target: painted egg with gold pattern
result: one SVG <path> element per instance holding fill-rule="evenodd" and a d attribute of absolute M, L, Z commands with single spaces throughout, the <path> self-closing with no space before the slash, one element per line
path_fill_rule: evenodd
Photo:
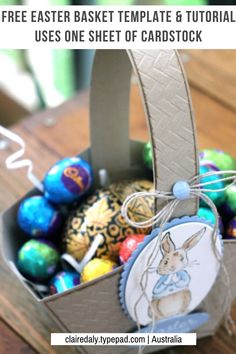
<path fill-rule="evenodd" d="M 65 251 L 74 257 L 76 260 L 81 261 L 88 250 L 96 235 L 100 234 L 105 238 L 96 251 L 95 257 L 106 259 L 118 260 L 119 252 L 122 243 L 125 238 L 133 234 L 147 234 L 151 231 L 150 228 L 143 229 L 130 226 L 121 215 L 121 206 L 127 196 L 135 192 L 144 191 L 149 191 L 153 189 L 153 183 L 147 180 L 141 180 L 137 181 L 127 181 L 114 183 L 107 189 L 99 189 L 93 194 L 88 197 L 77 209 L 72 212 L 67 221 L 64 235 Z M 145 220 L 153 215 L 154 200 L 149 197 L 144 199 L 138 199 L 129 206 L 128 216 L 136 221 L 141 221 Z"/>

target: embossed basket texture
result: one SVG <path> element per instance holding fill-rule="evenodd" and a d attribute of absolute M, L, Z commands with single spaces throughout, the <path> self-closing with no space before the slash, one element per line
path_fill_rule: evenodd
<path fill-rule="evenodd" d="M 155 186 L 158 190 L 169 191 L 176 181 L 190 178 L 198 173 L 198 153 L 196 145 L 196 132 L 188 84 L 177 52 L 172 50 L 98 50 L 95 55 L 90 92 L 90 113 L 91 145 L 90 149 L 84 152 L 83 156 L 90 161 L 95 172 L 95 184 L 98 179 L 98 172 L 102 167 L 107 170 L 112 181 L 128 178 L 144 176 L 143 168 L 141 159 L 142 143 L 129 140 L 129 102 L 130 80 L 132 68 L 136 73 L 144 106 L 153 149 L 154 163 L 154 180 Z M 36 299 L 46 306 L 60 324 L 64 332 L 129 332 L 135 330 L 136 324 L 123 313 L 119 302 L 118 289 L 122 266 L 107 275 L 76 287 L 63 293 L 39 299 L 28 287 L 28 289 Z M 213 335 L 224 317 L 223 303 L 227 293 L 223 280 L 223 274 L 221 271 L 214 286 L 199 308 L 209 313 L 210 320 L 197 330 L 198 337 Z M 1 215 L 3 238 L 2 251 L 6 262 L 16 262 L 17 251 L 25 240 L 16 223 L 16 216 L 20 200 Z M 224 245 L 224 262 L 230 277 L 232 301 L 236 296 L 236 263 L 234 257 L 236 250 L 236 242 L 225 240 Z M 118 353 L 134 353 L 135 349 L 122 346 L 110 347 L 87 346 L 78 348 L 78 352 L 85 353 Z M 198 206 L 198 200 L 184 201 L 174 216 L 192 215 L 196 214 Z M 156 352 L 161 347 L 146 347 L 144 353 Z M 162 203 L 158 202 L 156 207 L 160 208 Z M 15 238 L 16 234 L 22 236 Z"/>

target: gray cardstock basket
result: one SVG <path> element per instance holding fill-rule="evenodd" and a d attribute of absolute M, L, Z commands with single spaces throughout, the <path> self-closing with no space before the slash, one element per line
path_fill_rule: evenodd
<path fill-rule="evenodd" d="M 92 77 L 90 103 L 91 148 L 82 154 L 92 163 L 95 174 L 95 181 L 97 181 L 98 169 L 106 168 L 112 181 L 132 177 L 143 177 L 143 170 L 141 156 L 142 143 L 129 141 L 129 97 L 131 72 L 133 68 L 137 76 L 149 128 L 153 148 L 154 162 L 154 175 L 155 187 L 162 191 L 170 191 L 176 181 L 189 179 L 198 173 L 198 152 L 196 146 L 196 133 L 188 84 L 177 52 L 172 50 L 132 50 L 127 51 L 119 50 L 98 50 L 95 56 Z M 120 305 L 118 294 L 119 282 L 122 266 L 109 274 L 90 282 L 83 284 L 63 293 L 40 299 L 27 287 L 30 292 L 50 311 L 61 325 L 64 332 L 129 332 L 135 329 L 136 325 L 123 312 Z M 209 313 L 210 319 L 207 324 L 197 330 L 198 338 L 214 334 L 224 316 L 224 303 L 228 290 L 224 287 L 223 276 L 221 271 L 213 288 L 199 308 Z M 15 263 L 18 249 L 26 239 L 17 226 L 16 216 L 20 201 L 2 214 L 2 221 L 3 243 L 2 247 L 3 255 L 7 263 L 10 261 Z M 236 243 L 225 240 L 224 245 L 224 262 L 230 278 L 232 301 L 236 296 L 236 263 L 234 258 L 236 253 Z M 82 353 L 118 353 L 134 353 L 138 350 L 125 347 L 87 347 L 78 347 L 78 351 Z M 192 215 L 196 214 L 198 206 L 197 200 L 184 201 L 174 216 Z M 144 352 L 149 353 L 162 349 L 159 347 L 146 347 Z M 157 207 L 161 207 L 160 202 Z"/>

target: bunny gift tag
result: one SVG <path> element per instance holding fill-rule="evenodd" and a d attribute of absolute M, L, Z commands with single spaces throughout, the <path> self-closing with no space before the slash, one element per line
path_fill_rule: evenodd
<path fill-rule="evenodd" d="M 206 296 L 212 287 L 214 283 L 220 267 L 219 260 L 214 253 L 217 251 L 219 256 L 222 256 L 221 238 L 218 236 L 214 248 L 212 238 L 213 226 L 209 224 L 204 220 L 197 217 L 185 217 L 181 219 L 176 219 L 167 225 L 161 233 L 159 229 L 155 229 L 135 251 L 125 266 L 121 282 L 120 293 L 122 306 L 132 319 L 140 325 L 147 326 L 154 320 L 156 321 L 168 319 L 187 314 L 196 308 Z"/>

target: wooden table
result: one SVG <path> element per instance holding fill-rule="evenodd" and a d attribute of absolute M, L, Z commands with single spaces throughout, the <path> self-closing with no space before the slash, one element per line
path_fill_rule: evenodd
<path fill-rule="evenodd" d="M 191 92 L 197 121 L 199 148 L 215 147 L 224 149 L 236 157 L 236 51 L 185 51 L 183 57 L 191 88 Z M 88 125 L 88 93 L 83 93 L 58 108 L 39 113 L 23 120 L 13 127 L 14 131 L 20 134 L 27 144 L 27 157 L 34 161 L 36 175 L 42 178 L 46 170 L 57 160 L 64 156 L 72 156 L 77 154 L 89 145 Z M 71 347 L 64 348 L 58 347 L 53 349 L 49 344 L 50 332 L 60 331 L 58 327 L 53 320 L 40 305 L 36 303 L 23 287 L 8 270 L 1 258 L 0 260 L 0 354 L 11 353 L 43 353 L 75 353 L 75 349 Z M 12 144 L 7 149 L 0 152 L 0 207 L 1 211 L 8 207 L 28 190 L 32 188 L 25 176 L 25 171 L 5 171 L 4 164 L 5 157 L 17 148 Z M 168 354 L 180 353 L 193 354 L 199 353 L 230 354 L 236 353 L 236 337 L 229 337 L 222 326 L 213 338 L 206 338 L 199 341 L 197 347 L 175 348 L 162 352 Z M 145 120 L 141 102 L 137 87 L 133 86 L 131 97 L 131 137 L 142 140 L 148 140 Z M 236 303 L 232 312 L 236 321 Z"/>

